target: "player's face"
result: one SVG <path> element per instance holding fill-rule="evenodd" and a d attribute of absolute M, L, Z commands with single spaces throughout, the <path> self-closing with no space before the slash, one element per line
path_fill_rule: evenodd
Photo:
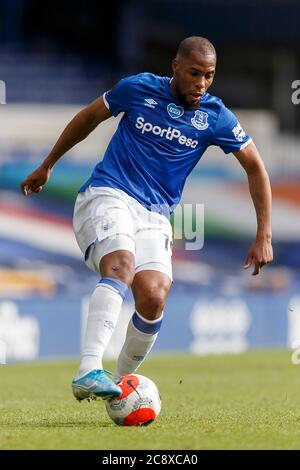
<path fill-rule="evenodd" d="M 172 66 L 173 70 L 173 79 L 171 85 L 172 91 L 179 100 L 186 106 L 197 107 L 200 100 L 212 83 L 215 75 L 216 59 L 215 55 L 209 55 L 196 51 L 191 51 L 188 57 L 182 57 L 173 60 Z"/>

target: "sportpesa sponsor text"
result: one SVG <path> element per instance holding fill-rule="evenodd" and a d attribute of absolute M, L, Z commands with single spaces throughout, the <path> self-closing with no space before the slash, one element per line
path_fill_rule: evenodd
<path fill-rule="evenodd" d="M 187 147 L 196 148 L 198 144 L 198 141 L 187 137 L 178 129 L 170 127 L 166 128 L 161 128 L 160 126 L 151 124 L 150 122 L 145 122 L 144 117 L 137 117 L 135 127 L 141 131 L 143 135 L 146 132 L 151 132 L 155 135 L 165 138 L 171 141 L 174 139 L 178 140 L 179 144 L 187 146 Z"/>

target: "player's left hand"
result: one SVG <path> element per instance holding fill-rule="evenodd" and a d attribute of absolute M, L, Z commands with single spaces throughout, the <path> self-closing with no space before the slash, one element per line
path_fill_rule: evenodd
<path fill-rule="evenodd" d="M 256 239 L 249 249 L 247 257 L 245 262 L 244 269 L 248 269 L 251 265 L 253 261 L 255 266 L 252 275 L 256 275 L 259 274 L 261 268 L 266 264 L 272 262 L 273 258 L 273 250 L 271 241 L 264 238 Z"/>
<path fill-rule="evenodd" d="M 42 190 L 43 186 L 47 183 L 51 175 L 52 169 L 45 167 L 41 165 L 23 181 L 21 182 L 20 187 L 21 193 L 27 196 L 33 193 L 38 193 Z"/>

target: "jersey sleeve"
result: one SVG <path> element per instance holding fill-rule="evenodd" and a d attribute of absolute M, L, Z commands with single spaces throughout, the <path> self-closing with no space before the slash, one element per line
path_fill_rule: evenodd
<path fill-rule="evenodd" d="M 219 146 L 224 152 L 226 154 L 232 152 L 236 152 L 243 149 L 245 147 L 252 141 L 251 137 L 244 131 L 235 114 L 223 105 L 222 105 L 217 122 L 214 132 L 213 136 L 210 143 L 213 145 Z"/>
<path fill-rule="evenodd" d="M 115 116 L 122 112 L 128 112 L 130 109 L 132 103 L 132 99 L 135 92 L 136 86 L 136 81 L 135 76 L 131 76 L 120 80 L 113 88 L 108 91 L 104 93 L 103 98 L 105 105 L 111 112 Z"/>

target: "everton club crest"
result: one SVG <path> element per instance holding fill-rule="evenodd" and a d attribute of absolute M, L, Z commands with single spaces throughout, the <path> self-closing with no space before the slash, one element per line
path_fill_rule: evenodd
<path fill-rule="evenodd" d="M 199 130 L 203 130 L 207 129 L 209 125 L 208 120 L 208 114 L 205 112 L 198 110 L 196 110 L 195 113 L 194 117 L 191 120 L 192 125 L 197 129 Z"/>

